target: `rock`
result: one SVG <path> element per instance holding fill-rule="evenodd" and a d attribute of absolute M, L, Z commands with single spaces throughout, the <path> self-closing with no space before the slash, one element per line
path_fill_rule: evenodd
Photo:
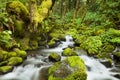
<path fill-rule="evenodd" d="M 78 55 L 75 51 L 70 48 L 65 48 L 67 49 L 64 49 L 63 53 L 62 51 L 62 56 L 77 56 Z"/>
<path fill-rule="evenodd" d="M 3 66 L 1 67 L 0 68 L 0 74 L 2 74 L 12 71 L 13 67 L 11 66 Z"/>
<path fill-rule="evenodd" d="M 23 61 L 24 60 L 20 57 L 12 57 L 8 59 L 8 64 L 7 65 L 13 66 L 21 64 Z"/>
<path fill-rule="evenodd" d="M 117 62 L 119 62 L 120 60 L 120 52 L 114 52 L 113 55 L 113 59 Z"/>
<path fill-rule="evenodd" d="M 0 61 L 6 60 L 8 57 L 8 52 L 6 51 L 0 50 Z"/>
<path fill-rule="evenodd" d="M 80 57 L 76 56 L 72 56 L 68 57 L 64 60 L 60 62 L 56 62 L 53 66 L 50 67 L 48 71 L 49 75 L 48 80 L 87 80 L 87 75 L 85 66 L 83 61 Z"/>
<path fill-rule="evenodd" d="M 59 54 L 55 53 L 50 53 L 49 57 L 48 57 L 50 61 L 55 62 L 57 62 L 61 60 L 61 56 Z"/>
<path fill-rule="evenodd" d="M 48 71 L 49 67 L 46 67 L 41 69 L 39 75 L 40 73 L 39 77 L 39 80 L 48 80 Z"/>
<path fill-rule="evenodd" d="M 5 61 L 0 62 L 0 66 L 3 66 L 7 64 L 9 62 L 7 60 Z"/>
<path fill-rule="evenodd" d="M 112 67 L 112 60 L 100 60 L 101 63 L 108 68 Z"/>
<path fill-rule="evenodd" d="M 49 48 L 53 48 L 56 47 L 56 42 L 54 40 L 50 40 L 48 43 Z"/>
<path fill-rule="evenodd" d="M 9 52 L 8 55 L 9 59 L 11 57 L 16 57 L 17 55 L 17 53 L 15 52 Z"/>
<path fill-rule="evenodd" d="M 120 78 L 120 74 L 115 74 L 114 77 L 118 78 L 119 80 Z"/>
<path fill-rule="evenodd" d="M 18 57 L 26 58 L 27 57 L 27 53 L 24 51 L 17 48 L 14 48 L 14 50 L 17 54 Z"/>

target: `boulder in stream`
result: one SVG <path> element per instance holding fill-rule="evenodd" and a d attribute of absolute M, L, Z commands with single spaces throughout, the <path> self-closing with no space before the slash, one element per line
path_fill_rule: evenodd
<path fill-rule="evenodd" d="M 11 66 L 3 66 L 1 67 L 0 68 L 0 74 L 2 74 L 12 71 L 13 67 Z"/>
<path fill-rule="evenodd" d="M 13 66 L 21 64 L 23 61 L 24 60 L 20 57 L 12 57 L 8 59 L 8 64 L 7 65 Z"/>
<path fill-rule="evenodd" d="M 78 55 L 75 51 L 70 48 L 65 48 L 67 49 L 64 49 L 63 53 L 62 51 L 62 56 L 77 56 Z"/>
<path fill-rule="evenodd" d="M 55 62 L 57 62 L 61 60 L 61 56 L 59 54 L 55 53 L 50 53 L 49 57 L 48 57 L 50 61 Z"/>
<path fill-rule="evenodd" d="M 48 73 L 49 75 L 48 80 L 87 80 L 87 75 L 85 66 L 83 60 L 78 56 L 71 56 L 69 57 L 68 57 L 64 60 L 60 62 L 56 62 L 54 65 L 49 68 Z"/>

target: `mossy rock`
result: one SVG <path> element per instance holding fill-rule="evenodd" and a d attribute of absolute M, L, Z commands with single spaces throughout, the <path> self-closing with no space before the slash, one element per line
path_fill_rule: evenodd
<path fill-rule="evenodd" d="M 39 48 L 38 47 L 38 42 L 34 40 L 30 40 L 30 48 L 31 50 Z"/>
<path fill-rule="evenodd" d="M 59 32 L 54 32 L 50 33 L 50 37 L 53 39 L 56 39 L 54 38 L 64 41 L 67 40 L 65 38 L 65 34 L 58 33 L 60 32 L 57 30 Z"/>
<path fill-rule="evenodd" d="M 75 40 L 75 46 L 80 46 L 80 44 L 84 42 L 86 39 L 87 38 L 86 35 L 80 35 L 82 36 L 77 36 L 77 38 Z"/>
<path fill-rule="evenodd" d="M 50 40 L 48 43 L 49 48 L 57 47 L 56 46 L 56 42 L 54 40 Z"/>
<path fill-rule="evenodd" d="M 64 49 L 63 53 L 62 51 L 62 56 L 77 56 L 78 55 L 75 51 L 70 48 L 65 48 L 67 49 Z"/>
<path fill-rule="evenodd" d="M 9 62 L 7 60 L 5 61 L 0 62 L 0 66 L 4 66 Z"/>
<path fill-rule="evenodd" d="M 13 66 L 21 64 L 23 61 L 24 60 L 20 57 L 12 57 L 8 59 L 8 64 L 7 65 Z"/>
<path fill-rule="evenodd" d="M 80 57 L 76 56 L 72 56 L 70 57 L 69 57 L 64 60 L 60 62 L 56 62 L 53 66 L 50 67 L 48 73 L 49 71 L 49 75 L 48 80 L 87 80 L 87 75 L 85 65 L 83 61 Z"/>
<path fill-rule="evenodd" d="M 9 57 L 14 57 L 18 56 L 17 53 L 12 51 L 13 52 L 8 52 L 8 57 L 11 58 Z"/>
<path fill-rule="evenodd" d="M 120 52 L 116 52 L 112 53 L 113 55 L 113 59 L 117 62 L 119 62 L 120 60 Z"/>
<path fill-rule="evenodd" d="M 20 49 L 23 50 L 28 50 L 29 48 L 29 40 L 31 39 L 27 38 L 24 38 L 19 40 L 20 45 Z"/>
<path fill-rule="evenodd" d="M 2 74 L 12 71 L 13 67 L 11 66 L 3 66 L 1 67 L 0 68 L 0 74 Z"/>
<path fill-rule="evenodd" d="M 61 60 L 61 56 L 59 54 L 55 53 L 50 53 L 49 57 L 48 57 L 50 61 L 57 62 Z"/>
<path fill-rule="evenodd" d="M 6 60 L 8 57 L 8 52 L 6 51 L 0 50 L 0 61 Z"/>
<path fill-rule="evenodd" d="M 27 54 L 26 52 L 17 48 L 14 49 L 14 50 L 17 54 L 18 57 L 26 58 Z"/>

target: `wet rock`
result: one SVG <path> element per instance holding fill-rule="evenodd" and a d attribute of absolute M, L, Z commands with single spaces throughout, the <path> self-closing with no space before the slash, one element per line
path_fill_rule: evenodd
<path fill-rule="evenodd" d="M 17 53 L 12 51 L 13 52 L 9 52 L 8 55 L 9 59 L 10 57 L 14 57 L 18 56 Z"/>
<path fill-rule="evenodd" d="M 8 57 L 8 52 L 6 51 L 0 50 L 0 61 L 6 60 Z"/>
<path fill-rule="evenodd" d="M 61 56 L 59 54 L 55 53 L 50 53 L 49 57 L 48 57 L 50 61 L 55 62 L 57 62 L 61 60 Z"/>
<path fill-rule="evenodd" d="M 0 66 L 3 66 L 7 64 L 9 62 L 7 60 L 5 61 L 0 62 Z"/>
<path fill-rule="evenodd" d="M 100 60 L 101 63 L 108 68 L 112 67 L 112 61 L 110 60 Z"/>
<path fill-rule="evenodd" d="M 4 74 L 8 72 L 12 71 L 13 67 L 11 66 L 4 66 L 0 67 L 0 74 Z"/>
<path fill-rule="evenodd" d="M 113 59 L 117 62 L 119 62 L 120 60 L 120 52 L 114 52 L 113 55 Z"/>
<path fill-rule="evenodd" d="M 53 48 L 56 47 L 56 42 L 54 40 L 50 40 L 48 43 L 49 48 Z"/>
<path fill-rule="evenodd" d="M 80 57 L 76 56 L 70 56 L 72 57 L 68 57 L 64 60 L 60 62 L 56 62 L 53 66 L 50 67 L 48 72 L 49 74 L 48 80 L 87 80 L 87 78 L 86 69 L 83 61 Z"/>
<path fill-rule="evenodd" d="M 12 57 L 8 59 L 8 64 L 7 65 L 13 66 L 21 64 L 23 61 L 24 60 L 20 57 Z"/>
<path fill-rule="evenodd" d="M 40 73 L 39 80 L 48 80 L 48 71 L 49 67 L 46 67 L 41 69 L 39 75 Z"/>
<path fill-rule="evenodd" d="M 24 51 L 17 48 L 14 48 L 14 50 L 17 54 L 17 56 L 24 58 L 28 57 L 27 56 L 27 53 Z"/>
<path fill-rule="evenodd" d="M 118 78 L 119 80 L 120 78 L 120 74 L 115 74 L 114 77 Z"/>
<path fill-rule="evenodd" d="M 78 55 L 75 51 L 70 48 L 68 48 L 64 49 L 64 51 L 62 52 L 62 56 L 78 56 Z"/>

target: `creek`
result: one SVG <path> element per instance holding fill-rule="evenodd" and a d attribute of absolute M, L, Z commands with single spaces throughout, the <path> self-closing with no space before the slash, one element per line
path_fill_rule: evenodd
<path fill-rule="evenodd" d="M 66 41 L 61 41 L 59 45 L 55 48 L 48 49 L 50 48 L 44 49 L 40 49 L 35 51 L 31 51 L 30 53 L 34 53 L 37 55 L 29 55 L 25 61 L 20 65 L 16 67 L 14 67 L 13 71 L 3 75 L 0 75 L 0 80 L 47 80 L 46 74 L 48 67 L 50 67 L 53 63 L 49 61 L 48 57 L 50 52 L 56 52 L 60 55 L 64 48 L 68 47 L 69 46 L 74 47 L 74 43 L 72 37 L 68 35 L 66 35 Z M 88 74 L 87 80 L 120 80 L 120 79 L 119 79 L 115 77 L 114 76 L 114 75 L 119 74 L 120 74 L 119 72 L 116 72 L 112 70 L 117 69 L 114 65 L 113 63 L 113 67 L 108 68 L 103 65 L 100 61 L 99 59 L 96 59 L 92 57 L 86 56 L 88 55 L 82 55 L 83 51 L 77 51 L 80 57 L 83 59 L 86 66 L 87 72 L 87 76 Z M 65 57 L 62 56 L 62 61 Z"/>

